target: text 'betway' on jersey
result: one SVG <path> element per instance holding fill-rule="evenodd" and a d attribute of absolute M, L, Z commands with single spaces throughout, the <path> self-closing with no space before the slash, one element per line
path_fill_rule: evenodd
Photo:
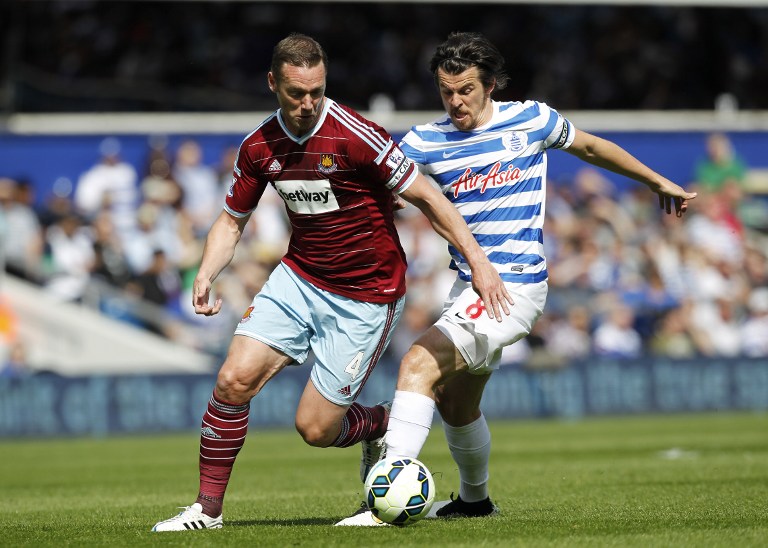
<path fill-rule="evenodd" d="M 274 182 L 278 193 L 283 199 L 290 210 L 296 213 L 305 214 L 315 214 L 338 210 L 339 206 L 335 196 L 331 189 L 330 181 L 326 180 L 282 180 Z"/>

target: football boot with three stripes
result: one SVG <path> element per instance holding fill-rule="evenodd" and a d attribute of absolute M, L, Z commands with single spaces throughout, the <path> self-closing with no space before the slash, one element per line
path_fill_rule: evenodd
<path fill-rule="evenodd" d="M 176 516 L 166 520 L 157 523 L 151 530 L 155 532 L 178 531 L 221 528 L 223 525 L 222 514 L 215 518 L 210 517 L 202 512 L 203 508 L 199 503 L 195 503 L 188 507 L 181 507 L 182 511 Z"/>

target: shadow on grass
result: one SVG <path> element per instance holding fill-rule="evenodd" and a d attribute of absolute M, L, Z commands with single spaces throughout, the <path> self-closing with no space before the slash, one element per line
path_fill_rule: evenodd
<path fill-rule="evenodd" d="M 264 526 L 283 526 L 324 525 L 333 526 L 339 518 L 334 519 L 330 518 L 303 518 L 299 519 L 263 519 L 226 521 L 226 527 L 241 527 Z"/>

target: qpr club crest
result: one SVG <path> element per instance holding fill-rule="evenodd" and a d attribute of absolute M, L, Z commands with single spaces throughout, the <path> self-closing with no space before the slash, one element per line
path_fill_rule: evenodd
<path fill-rule="evenodd" d="M 521 152 L 527 145 L 527 134 L 523 132 L 512 131 L 505 134 L 502 139 L 503 144 L 506 149 L 512 152 Z"/>
<path fill-rule="evenodd" d="M 335 172 L 338 168 L 334 158 L 334 154 L 321 154 L 320 162 L 317 167 L 318 171 L 324 174 L 329 174 Z"/>

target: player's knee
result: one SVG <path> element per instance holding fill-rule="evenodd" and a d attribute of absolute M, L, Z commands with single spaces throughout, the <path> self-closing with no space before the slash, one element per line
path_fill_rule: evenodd
<path fill-rule="evenodd" d="M 419 392 L 431 391 L 439 384 L 441 377 L 439 368 L 434 366 L 434 361 L 429 353 L 423 348 L 419 346 L 413 346 L 406 354 L 401 361 L 397 386 L 398 390 L 403 390 Z"/>
<path fill-rule="evenodd" d="M 333 441 L 334 436 L 330 435 L 326 429 L 314 422 L 305 421 L 297 417 L 295 425 L 297 431 L 308 445 L 315 447 L 329 447 Z"/>
<path fill-rule="evenodd" d="M 252 396 L 250 384 L 244 380 L 234 371 L 227 369 L 222 369 L 218 375 L 216 385 L 216 391 L 218 396 L 229 403 L 244 403 L 250 400 Z"/>

